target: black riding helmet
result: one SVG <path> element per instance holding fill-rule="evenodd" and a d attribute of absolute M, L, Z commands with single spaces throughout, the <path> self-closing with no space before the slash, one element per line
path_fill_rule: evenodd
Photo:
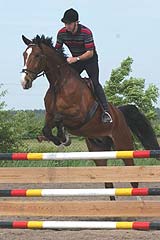
<path fill-rule="evenodd" d="M 62 19 L 60 20 L 64 23 L 69 23 L 67 24 L 78 21 L 79 18 L 78 13 L 77 11 L 72 8 L 67 10 L 66 10 Z"/>

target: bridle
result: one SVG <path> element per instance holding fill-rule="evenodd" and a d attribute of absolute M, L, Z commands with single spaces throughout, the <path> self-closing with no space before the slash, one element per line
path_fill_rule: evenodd
<path fill-rule="evenodd" d="M 26 68 L 22 69 L 21 73 L 27 73 L 25 74 L 30 73 L 36 76 L 33 78 L 35 79 L 42 76 L 44 77 L 45 75 L 45 71 L 43 70 L 42 72 L 38 73 L 36 73 Z"/>
<path fill-rule="evenodd" d="M 21 72 L 22 73 L 31 74 L 32 76 L 32 81 L 42 76 L 44 77 L 49 71 L 50 73 L 50 70 L 42 70 L 41 72 L 37 73 L 27 68 L 23 68 Z M 66 62 L 59 64 L 56 65 L 56 68 L 60 70 L 58 71 L 61 71 L 61 68 L 66 65 L 68 64 L 67 61 Z M 43 60 L 44 62 L 44 58 L 46 60 L 46 56 L 47 55 L 43 54 L 43 52 L 42 48 L 38 45 L 41 51 L 42 52 L 39 57 L 41 58 L 40 61 L 42 61 Z M 56 81 L 54 85 L 54 86 L 56 90 L 55 91 L 59 88 L 57 87 L 58 85 Z M 47 64 L 47 61 L 46 61 L 45 61 L 44 65 L 44 69 Z M 37 45 L 38 44 L 30 44 L 29 46 L 33 45 Z M 65 84 L 66 80 L 63 82 L 63 86 Z"/>

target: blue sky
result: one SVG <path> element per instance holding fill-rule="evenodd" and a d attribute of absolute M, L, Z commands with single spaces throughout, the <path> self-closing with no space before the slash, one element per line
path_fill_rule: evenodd
<path fill-rule="evenodd" d="M 146 88 L 150 83 L 154 83 L 160 89 L 160 16 L 159 12 L 160 8 L 160 0 L 102 0 L 98 1 L 94 0 L 61 0 L 57 1 L 53 0 L 36 0 L 38 1 L 29 0 L 25 1 L 17 0 L 12 1 L 8 0 L 1 0 L 1 7 L 0 11 L 1 17 L 0 26 L 1 30 L 0 47 L 0 83 L 4 84 L 2 89 L 7 89 L 8 92 L 4 99 L 7 105 L 7 109 L 44 109 L 43 98 L 48 87 L 48 83 L 46 77 L 41 77 L 34 82 L 32 89 L 28 90 L 23 90 L 20 83 L 20 72 L 23 66 L 23 59 L 22 54 L 26 47 L 21 39 L 22 33 L 29 38 L 33 38 L 37 34 L 43 34 L 50 37 L 52 36 L 55 43 L 57 31 L 64 25 L 60 21 L 65 10 L 72 7 L 78 11 L 80 16 L 80 22 L 90 28 L 93 33 L 99 57 L 100 73 L 100 82 L 104 85 L 105 81 L 109 78 L 112 70 L 120 65 L 121 61 L 129 56 L 133 58 L 134 62 L 132 66 L 132 76 L 146 79 Z M 159 107 L 160 99 L 157 103 Z"/>

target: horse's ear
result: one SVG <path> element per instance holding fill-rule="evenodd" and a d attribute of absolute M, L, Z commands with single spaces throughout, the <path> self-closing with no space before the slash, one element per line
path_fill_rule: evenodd
<path fill-rule="evenodd" d="M 28 45 L 32 43 L 32 41 L 27 38 L 23 35 L 22 34 L 22 39 L 26 45 Z"/>
<path fill-rule="evenodd" d="M 38 46 L 41 48 L 41 39 L 39 35 L 36 35 L 36 38 Z"/>

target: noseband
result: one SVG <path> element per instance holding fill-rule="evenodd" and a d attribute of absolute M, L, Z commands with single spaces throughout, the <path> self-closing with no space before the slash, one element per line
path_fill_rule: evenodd
<path fill-rule="evenodd" d="M 38 74 L 28 69 L 22 69 L 21 73 L 27 73 L 25 74 L 30 73 L 35 75 L 34 79 L 36 79 L 37 78 L 45 75 L 45 72 L 43 71 L 39 73 Z"/>

